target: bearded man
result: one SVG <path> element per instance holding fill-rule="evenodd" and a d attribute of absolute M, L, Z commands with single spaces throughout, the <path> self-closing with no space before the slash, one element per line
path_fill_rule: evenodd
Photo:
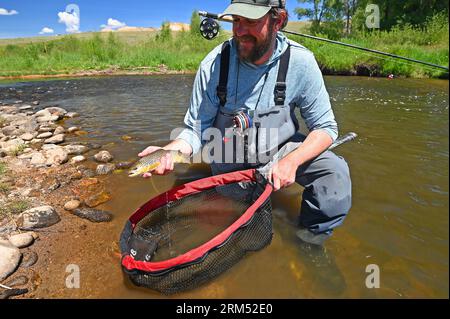
<path fill-rule="evenodd" d="M 298 237 L 307 243 L 321 245 L 332 234 L 335 227 L 341 225 L 351 206 L 351 180 L 348 166 L 344 159 L 326 150 L 338 136 L 338 129 L 321 72 L 313 54 L 303 46 L 286 38 L 280 31 L 287 25 L 288 15 L 284 0 L 233 0 L 222 16 L 231 16 L 233 20 L 233 37 L 210 52 L 201 63 L 196 76 L 189 108 L 184 119 L 185 128 L 165 149 L 178 150 L 188 155 L 199 152 L 205 143 L 204 131 L 216 127 L 223 135 L 230 126 L 239 124 L 239 115 L 245 125 L 250 123 L 277 130 L 278 146 L 289 141 L 302 142 L 295 150 L 274 164 L 268 177 L 276 191 L 296 182 L 304 187 L 301 203 Z M 211 164 L 213 174 L 254 167 L 256 163 L 248 161 L 249 157 L 239 162 L 236 156 L 232 156 L 232 161 L 213 160 Z M 173 170 L 173 160 L 168 153 L 162 160 L 162 164 L 152 173 L 162 175 Z M 298 133 L 298 122 L 293 112 L 298 109 L 310 133 L 305 136 Z M 261 143 L 257 142 L 256 154 L 271 152 L 272 145 L 264 139 Z M 138 155 L 145 156 L 159 148 L 150 146 Z M 223 144 L 229 139 L 224 135 Z M 144 177 L 152 176 L 148 172 Z M 237 116 L 238 122 L 233 117 Z"/>

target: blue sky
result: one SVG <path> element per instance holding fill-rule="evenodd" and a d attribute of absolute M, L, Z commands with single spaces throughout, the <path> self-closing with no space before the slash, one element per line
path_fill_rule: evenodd
<path fill-rule="evenodd" d="M 48 31 L 42 34 L 66 34 L 68 29 L 77 30 L 81 32 L 102 30 L 102 25 L 107 25 L 110 18 L 110 25 L 117 26 L 124 24 L 128 26 L 153 27 L 159 27 L 163 21 L 181 22 L 188 23 L 193 10 L 203 10 L 217 13 L 223 11 L 230 1 L 226 0 L 168 0 L 164 1 L 152 0 L 132 0 L 128 1 L 110 0 L 75 0 L 71 1 L 55 0 L 0 0 L 0 38 L 10 38 L 39 36 L 41 31 Z M 60 21 L 59 12 L 63 20 L 68 22 L 72 16 L 65 15 L 66 7 L 70 4 L 76 4 L 79 9 L 79 22 L 71 20 L 72 24 L 67 25 Z M 297 20 L 292 10 L 299 5 L 296 0 L 288 0 L 287 5 L 292 20 Z"/>

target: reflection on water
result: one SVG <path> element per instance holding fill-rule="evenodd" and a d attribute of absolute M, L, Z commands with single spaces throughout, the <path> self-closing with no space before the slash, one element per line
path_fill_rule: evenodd
<path fill-rule="evenodd" d="M 344 224 L 327 243 L 325 249 L 319 250 L 301 246 L 295 235 L 295 226 L 300 205 L 300 187 L 295 185 L 274 195 L 274 237 L 271 245 L 262 251 L 250 255 L 212 283 L 193 291 L 177 296 L 183 298 L 213 298 L 268 297 L 279 298 L 352 297 L 356 298 L 448 297 L 448 247 L 449 209 L 448 168 L 449 155 L 448 100 L 448 81 L 401 79 L 390 80 L 354 77 L 327 77 L 326 80 L 341 133 L 355 131 L 360 135 L 356 141 L 339 147 L 335 152 L 345 157 L 350 165 L 353 185 L 353 206 Z M 42 106 L 55 105 L 80 113 L 81 117 L 67 121 L 66 125 L 78 125 L 88 132 L 82 139 L 95 143 L 107 144 L 105 148 L 112 152 L 117 161 L 134 159 L 137 153 L 150 144 L 162 145 L 169 140 L 170 130 L 182 122 L 189 100 L 193 80 L 193 76 L 157 76 L 153 77 L 125 77 L 78 79 L 0 85 L 0 101 L 15 101 L 19 95 L 26 101 L 38 99 L 42 101 Z M 125 173 L 112 175 L 109 180 L 114 199 L 100 207 L 116 214 L 112 230 L 99 235 L 99 241 L 106 246 L 117 240 L 126 219 L 143 203 L 153 196 L 172 187 L 208 175 L 207 167 L 199 165 L 190 168 L 181 164 L 173 174 L 148 180 L 128 178 Z M 86 264 L 96 268 L 96 272 L 84 269 L 85 283 L 93 297 L 118 297 L 159 298 L 158 294 L 132 285 L 122 275 L 118 260 L 112 260 L 98 270 L 96 258 L 86 258 Z M 365 288 L 366 268 L 370 264 L 379 265 L 381 275 L 381 286 L 378 290 Z M 106 279 L 100 287 L 97 283 L 98 271 Z M 121 140 L 122 135 L 132 136 L 130 141 Z M 71 296 L 69 292 L 62 291 L 63 296 Z M 79 297 L 88 296 L 81 291 Z"/>

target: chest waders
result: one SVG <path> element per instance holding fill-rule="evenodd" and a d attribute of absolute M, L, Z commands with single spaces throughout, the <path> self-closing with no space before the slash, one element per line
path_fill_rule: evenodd
<path fill-rule="evenodd" d="M 270 161 L 272 157 L 295 133 L 299 127 L 294 112 L 294 106 L 286 105 L 286 78 L 290 57 L 290 44 L 282 55 L 279 63 L 277 79 L 274 89 L 274 105 L 259 109 L 257 104 L 255 110 L 248 110 L 245 106 L 234 111 L 225 110 L 227 99 L 227 87 L 229 71 L 230 49 L 230 44 L 227 40 L 222 47 L 219 83 L 217 87 L 217 94 L 220 104 L 213 126 L 220 131 L 222 140 L 220 144 L 214 147 L 221 146 L 221 152 L 212 155 L 213 159 L 211 165 L 214 174 L 260 166 Z M 232 164 L 225 167 L 222 163 Z"/>

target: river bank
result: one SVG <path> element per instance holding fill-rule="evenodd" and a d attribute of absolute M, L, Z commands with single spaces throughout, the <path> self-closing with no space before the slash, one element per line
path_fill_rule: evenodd
<path fill-rule="evenodd" d="M 160 31 L 127 33 L 112 32 L 90 33 L 55 37 L 48 40 L 43 39 L 35 40 L 33 38 L 0 42 L 0 80 L 44 78 L 48 77 L 114 75 L 190 74 L 195 73 L 200 63 L 209 52 L 231 36 L 230 32 L 222 30 L 217 38 L 210 41 L 204 39 L 197 32 L 173 32 L 163 27 Z M 291 39 L 303 45 L 313 52 L 324 75 L 352 75 L 376 77 L 441 78 L 448 79 L 449 73 L 443 70 L 337 45 L 292 35 L 285 34 Z M 344 38 L 334 39 L 348 44 L 376 50 L 448 67 L 448 38 L 449 30 L 447 17 L 437 15 L 421 28 L 409 26 L 396 27 L 389 31 L 370 31 L 356 33 Z M 288 25 L 286 30 L 303 33 L 308 33 L 304 25 L 293 22 Z M 191 26 L 192 30 L 197 30 L 199 26 Z"/>
<path fill-rule="evenodd" d="M 57 251 L 65 251 L 69 246 L 74 245 L 86 248 L 92 240 L 87 234 L 99 233 L 100 224 L 111 222 L 113 216 L 110 212 L 94 208 L 112 199 L 108 188 L 107 175 L 130 167 L 130 162 L 114 162 L 113 156 L 100 145 L 81 143 L 65 143 L 66 136 L 82 136 L 88 133 L 77 127 L 65 127 L 65 120 L 79 116 L 58 107 L 39 108 L 39 101 L 34 101 L 28 104 L 18 101 L 11 105 L 0 104 L 0 275 L 0 299 L 18 296 L 33 298 L 43 279 L 67 275 L 64 270 L 57 274 L 44 274 L 52 262 L 53 247 L 58 246 Z M 120 254 L 116 243 L 110 242 L 108 253 L 118 263 Z"/>

